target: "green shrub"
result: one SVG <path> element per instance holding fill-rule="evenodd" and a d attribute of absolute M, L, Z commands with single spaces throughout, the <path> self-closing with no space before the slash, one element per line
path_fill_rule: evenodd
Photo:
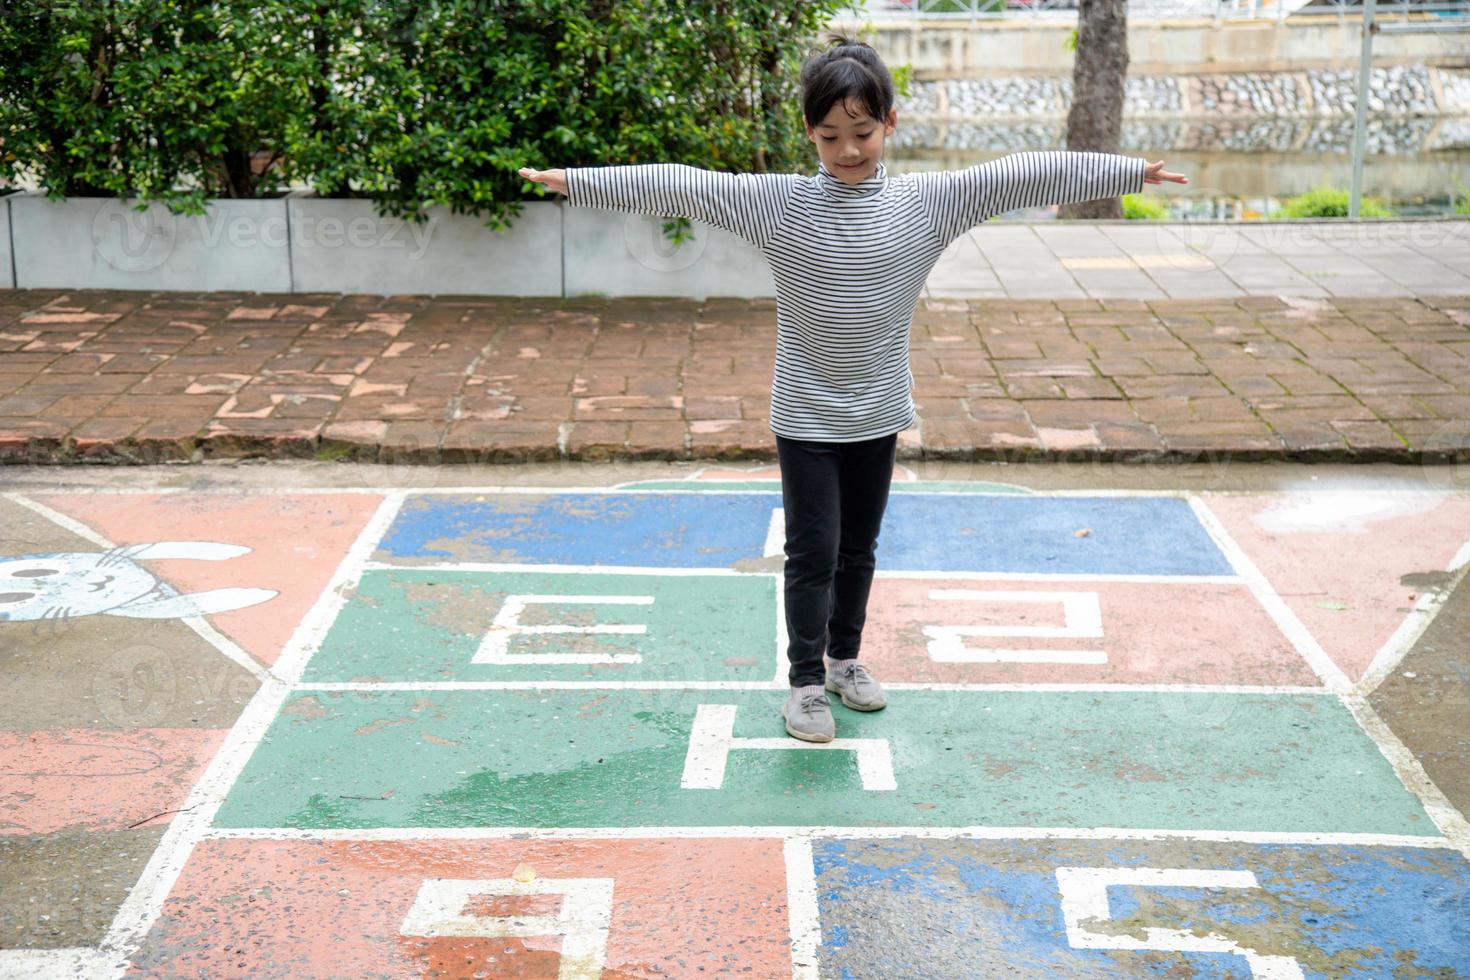
<path fill-rule="evenodd" d="M 164 201 L 187 213 L 201 213 L 208 197 L 258 197 L 278 191 L 283 175 L 271 166 L 281 151 L 291 121 L 302 113 L 300 94 L 310 64 L 299 52 L 291 5 L 250 0 L 185 0 L 164 5 L 151 0 L 110 0 L 106 3 L 60 2 L 23 5 L 0 20 L 0 134 L 7 151 L 0 165 L 0 180 L 12 186 L 22 170 L 32 169 L 49 195 L 133 196 Z"/>
<path fill-rule="evenodd" d="M 1453 213 L 1457 215 L 1470 215 L 1470 189 L 1468 189 L 1456 178 L 1456 188 L 1453 200 Z"/>
<path fill-rule="evenodd" d="M 1171 210 L 1167 202 L 1160 198 L 1143 194 L 1127 194 L 1121 198 L 1124 219 L 1132 220 L 1167 220 L 1171 215 Z"/>
<path fill-rule="evenodd" d="M 1275 216 L 1288 219 L 1339 217 L 1347 217 L 1349 212 L 1350 192 L 1323 185 L 1287 201 Z M 1395 214 L 1380 199 L 1364 196 L 1360 202 L 1359 217 L 1367 218 L 1380 217 L 1391 217 Z"/>
<path fill-rule="evenodd" d="M 324 195 L 372 198 L 380 214 L 423 220 L 427 204 L 488 217 L 492 229 L 547 191 L 519 176 L 517 169 L 670 161 L 731 171 L 811 171 L 811 156 L 796 97 L 798 68 L 845 0 L 366 0 L 214 0 L 63 2 L 43 0 L 0 17 L 0 184 L 15 185 L 23 171 L 34 171 L 49 196 L 102 195 L 163 201 L 178 211 L 198 214 L 210 197 L 261 197 L 302 182 Z"/>

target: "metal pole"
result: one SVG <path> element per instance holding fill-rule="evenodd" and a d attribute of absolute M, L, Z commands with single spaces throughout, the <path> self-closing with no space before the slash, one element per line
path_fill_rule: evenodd
<path fill-rule="evenodd" d="M 1366 139 L 1366 115 L 1370 89 L 1372 42 L 1374 23 L 1375 0 L 1364 0 L 1363 9 L 1361 54 L 1358 78 L 1352 161 L 1352 172 L 1349 208 L 1349 218 L 1355 221 L 1359 217 L 1361 194 L 1363 159 Z"/>

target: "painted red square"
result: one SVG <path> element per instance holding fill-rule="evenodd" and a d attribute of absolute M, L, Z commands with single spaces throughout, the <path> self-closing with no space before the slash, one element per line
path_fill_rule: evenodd
<path fill-rule="evenodd" d="M 1085 683 L 1253 685 L 1318 685 L 1316 676 L 1245 586 L 1227 583 L 898 578 L 876 578 L 871 594 L 861 656 L 881 680 L 911 683 Z M 1101 637 L 1019 635 L 1042 627 L 1063 631 L 1083 620 L 1091 608 Z M 935 659 L 946 646 L 952 653 L 957 648 L 1003 650 L 996 662 L 960 662 Z M 984 626 L 1009 635 L 943 639 L 943 630 Z M 1016 662 L 1041 650 L 1076 654 L 1075 662 Z M 1078 616 L 1067 619 L 1067 597 Z"/>

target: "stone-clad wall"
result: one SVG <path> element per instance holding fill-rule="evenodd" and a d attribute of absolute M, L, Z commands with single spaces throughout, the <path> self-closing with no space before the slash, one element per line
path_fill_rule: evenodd
<path fill-rule="evenodd" d="M 1125 115 L 1131 117 L 1216 117 L 1278 119 L 1285 117 L 1352 117 L 1356 102 L 1356 69 L 1312 69 L 1294 72 L 1184 75 L 1174 76 L 1129 76 L 1126 87 Z M 1070 77 L 1007 77 L 939 80 L 913 83 L 911 96 L 898 102 L 901 115 L 912 122 L 1004 119 L 1018 120 L 1064 117 L 1073 97 Z M 1376 66 L 1372 73 L 1369 104 L 1371 113 L 1398 116 L 1470 115 L 1470 70 L 1417 65 Z"/>

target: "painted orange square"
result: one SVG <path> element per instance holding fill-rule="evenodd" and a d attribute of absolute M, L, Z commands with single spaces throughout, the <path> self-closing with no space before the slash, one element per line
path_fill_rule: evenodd
<path fill-rule="evenodd" d="M 426 879 L 485 881 L 613 879 L 602 978 L 711 975 L 737 970 L 756 977 L 791 975 L 783 849 L 780 839 L 723 839 L 330 841 L 207 839 L 196 846 L 153 928 L 132 963 L 131 976 L 429 977 L 433 976 L 556 977 L 562 948 L 561 936 L 403 935 L 403 927 Z M 483 916 L 547 916 L 558 902 L 510 900 L 483 895 L 462 904 L 460 913 Z"/>

